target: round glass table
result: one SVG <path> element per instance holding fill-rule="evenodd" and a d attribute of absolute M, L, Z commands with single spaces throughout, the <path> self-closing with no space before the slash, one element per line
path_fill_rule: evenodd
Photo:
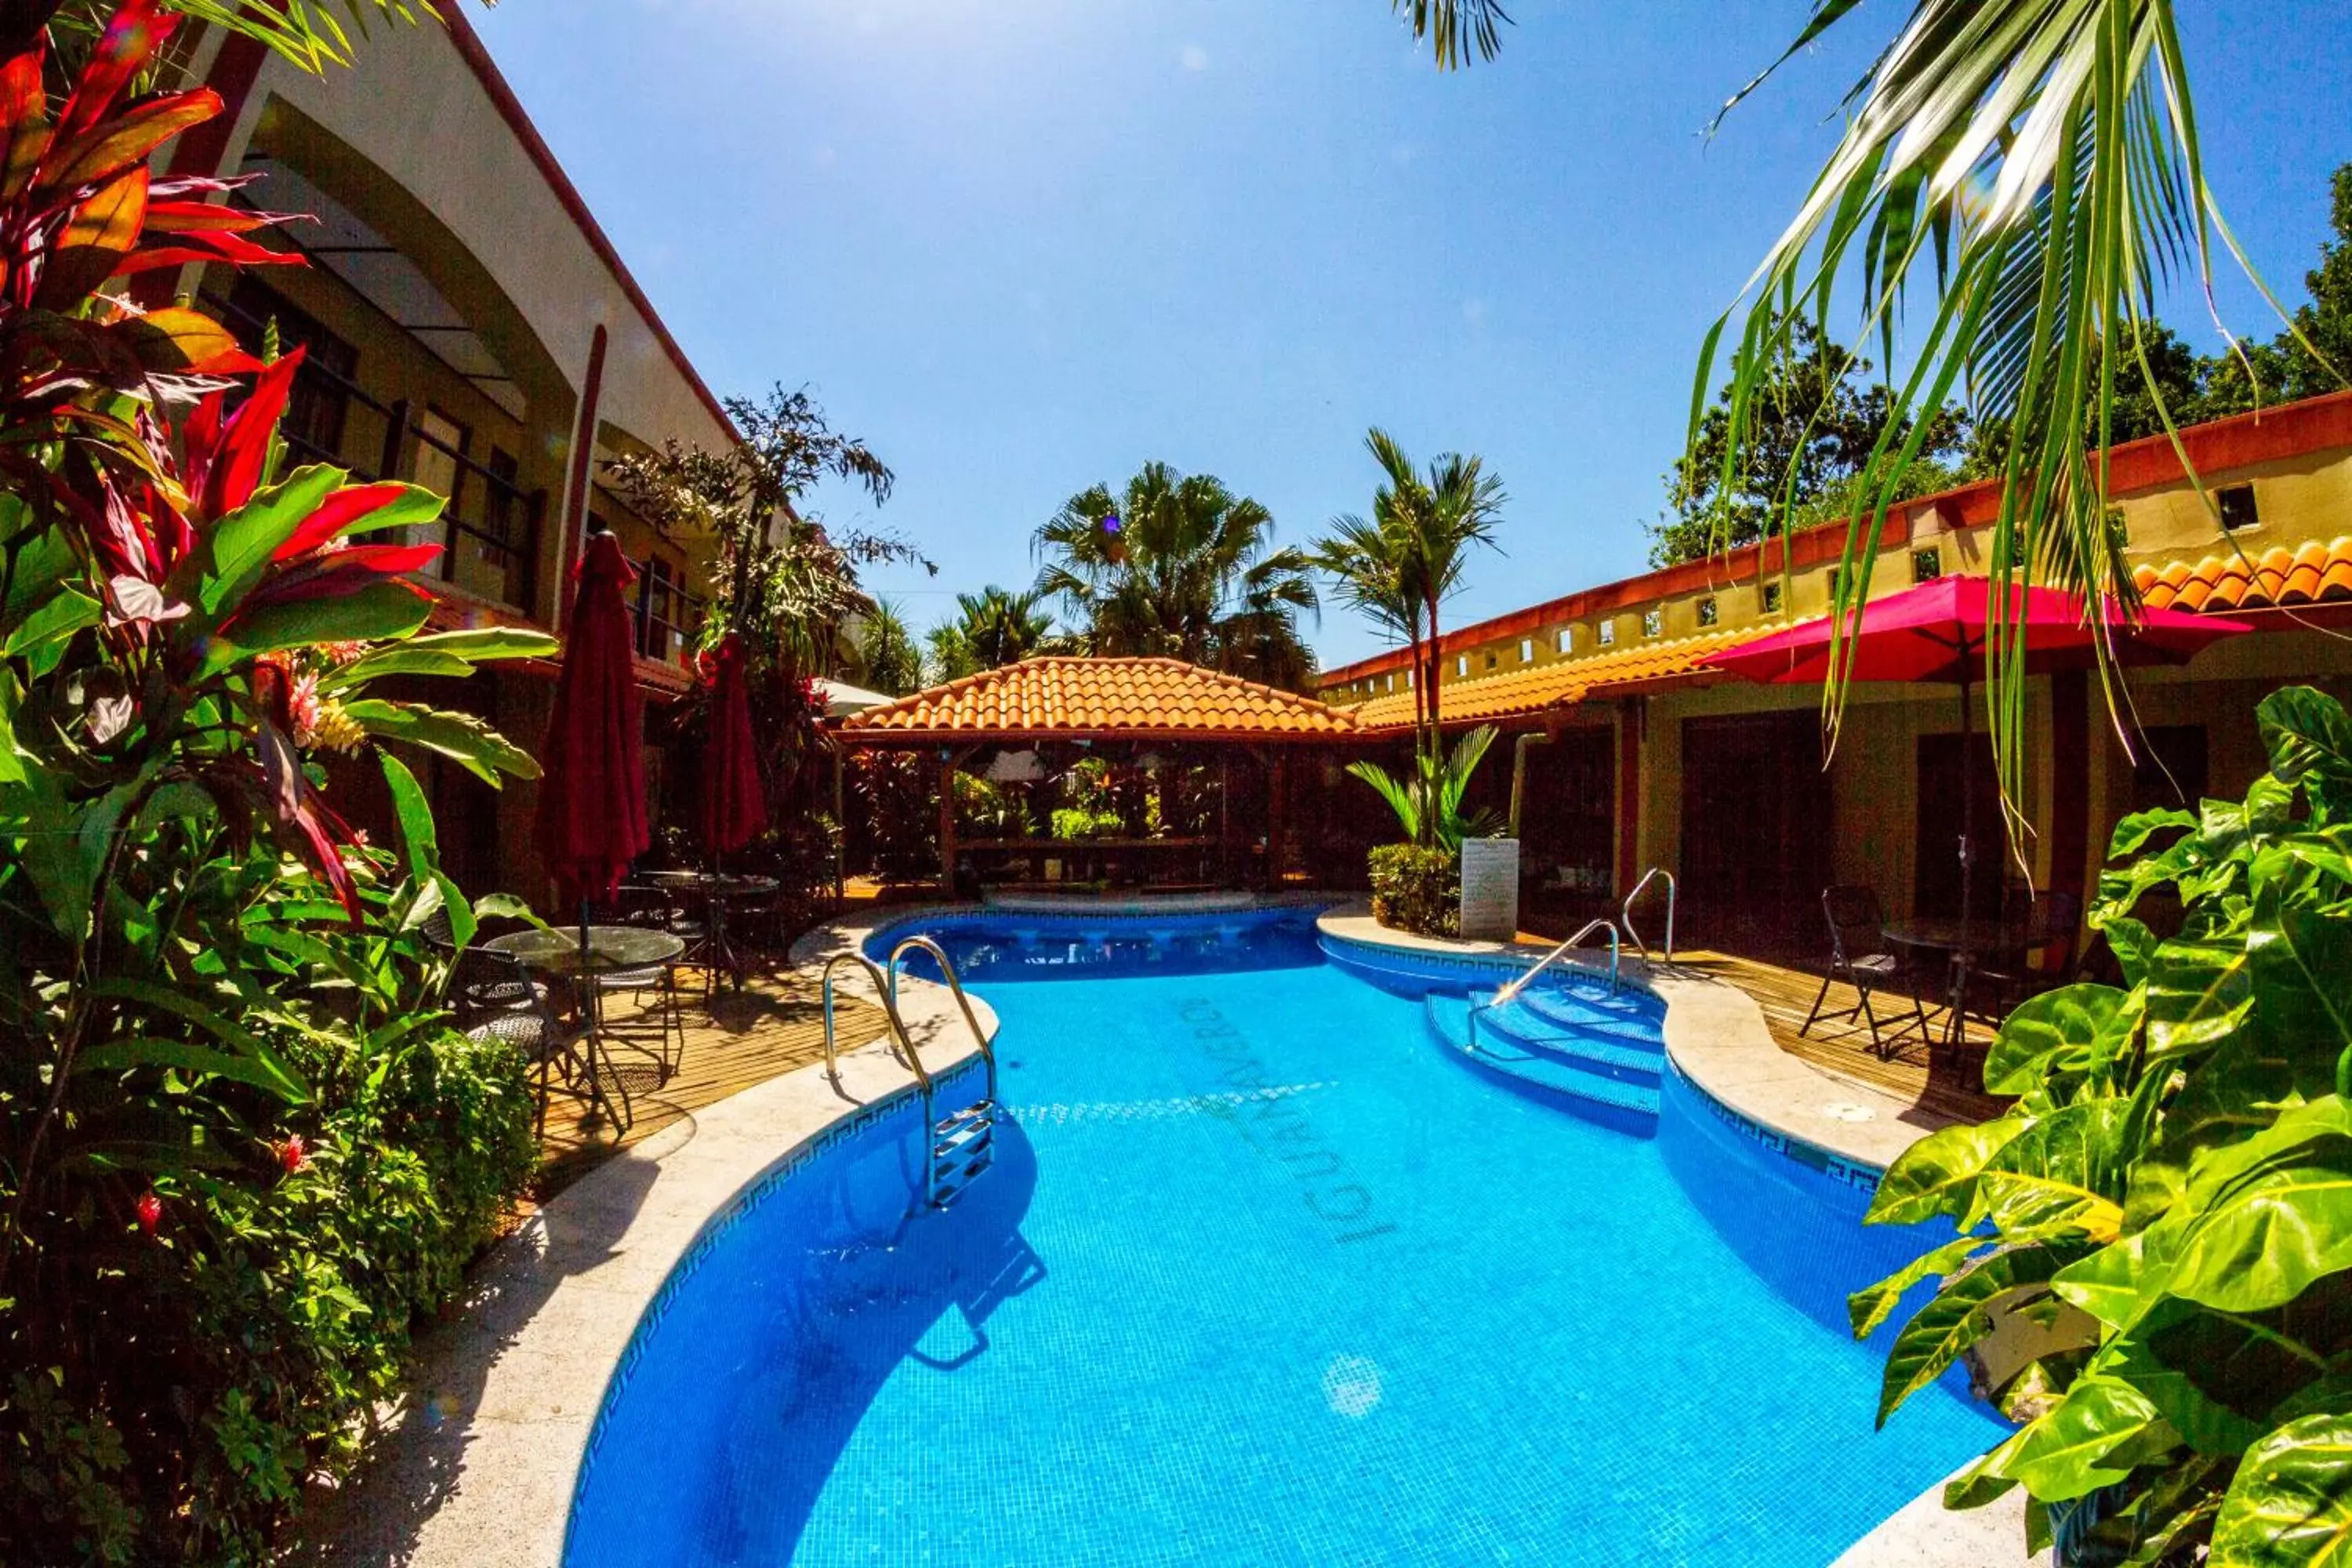
<path fill-rule="evenodd" d="M 667 891 L 691 893 L 706 900 L 708 913 L 706 933 L 692 961 L 703 968 L 714 987 L 719 975 L 725 973 L 739 993 L 744 984 L 744 962 L 729 937 L 728 920 L 730 907 L 735 900 L 773 894 L 781 886 L 779 879 L 772 876 L 720 873 L 686 869 L 647 872 L 642 877 L 645 883 Z"/>
<path fill-rule="evenodd" d="M 677 1069 L 684 1048 L 683 1026 L 676 1012 L 675 993 L 662 969 L 685 952 L 686 942 L 670 932 L 636 926 L 587 926 L 584 958 L 579 927 L 529 929 L 485 941 L 481 948 L 505 956 L 555 981 L 569 981 L 576 1023 L 562 1035 L 565 1081 L 583 1086 L 592 1113 L 601 1110 L 625 1136 L 634 1121 L 633 1095 L 627 1079 L 634 1073 L 658 1089 Z M 641 1017 L 608 1024 L 603 1013 L 607 990 L 654 992 L 655 1006 Z M 631 1063 L 617 1062 L 612 1053 L 615 1045 L 631 1047 Z M 541 1074 L 542 1100 L 548 1089 L 544 1062 Z"/>
<path fill-rule="evenodd" d="M 680 956 L 687 947 L 683 939 L 667 931 L 644 927 L 593 925 L 586 928 L 588 942 L 586 959 L 582 959 L 579 927 L 528 929 L 481 942 L 483 949 L 510 956 L 534 970 L 551 974 L 572 977 L 607 974 L 666 963 Z"/>

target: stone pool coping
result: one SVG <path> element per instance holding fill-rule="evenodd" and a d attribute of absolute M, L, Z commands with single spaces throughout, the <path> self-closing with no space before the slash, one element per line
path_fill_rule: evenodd
<path fill-rule="evenodd" d="M 694 1242 L 738 1194 L 799 1148 L 866 1106 L 916 1093 L 915 1078 L 879 1040 L 842 1054 L 838 1090 L 819 1064 L 783 1074 L 709 1106 L 608 1160 L 555 1197 L 491 1251 L 471 1278 L 461 1315 L 420 1340 L 411 1393 L 391 1415 L 379 1448 L 352 1485 L 316 1498 L 308 1518 L 312 1563 L 402 1563 L 415 1568 L 551 1568 L 561 1561 L 573 1485 L 607 1386 L 642 1317 Z M 935 1077 L 978 1054 L 945 987 L 908 975 L 899 1005 L 909 1036 Z M 866 976 L 844 968 L 844 993 L 870 1000 Z M 978 1019 L 992 1038 L 998 1022 L 984 1000 L 971 999 Z"/>

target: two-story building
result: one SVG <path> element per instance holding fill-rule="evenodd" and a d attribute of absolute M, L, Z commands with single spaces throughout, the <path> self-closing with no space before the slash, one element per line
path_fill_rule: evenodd
<path fill-rule="evenodd" d="M 1973 759 L 1963 759 L 1956 688 L 1859 684 L 1851 687 L 1835 754 L 1825 766 L 1820 689 L 1756 686 L 1706 668 L 1711 653 L 1826 611 L 1847 533 L 1843 522 L 1549 600 L 1450 632 L 1444 639 L 1440 708 L 1449 730 L 1492 722 L 1504 730 L 1476 798 L 1500 805 L 1521 773 L 1523 865 L 1570 904 L 1622 898 L 1648 866 L 1677 874 L 1685 914 L 1727 936 L 1768 929 L 1815 937 L 1820 889 L 1835 881 L 1872 884 L 1894 914 L 1957 911 L 1962 788 L 1975 789 L 1978 823 L 1999 822 L 1996 778 L 1980 718 Z M 2290 681 L 2352 692 L 2352 395 L 2344 393 L 2196 427 L 2183 434 L 2210 509 L 2163 437 L 2116 448 L 2110 484 L 2125 552 L 2148 605 L 2242 617 L 2258 634 L 2228 639 L 2184 668 L 2130 671 L 2130 748 L 2090 675 L 2073 671 L 2029 682 L 2024 857 L 2037 886 L 2092 889 L 2115 822 L 2131 810 L 2242 792 L 2266 763 L 2253 710 L 2263 694 Z M 1886 519 L 1869 581 L 1873 597 L 1951 573 L 1985 574 L 1999 487 L 1982 483 L 1905 503 Z M 1328 670 L 1318 691 L 1375 735 L 1404 736 L 1413 721 L 1412 679 L 1402 650 Z"/>
<path fill-rule="evenodd" d="M 282 433 L 301 458 L 336 463 L 363 479 L 399 478 L 449 497 L 436 574 L 436 627 L 510 622 L 562 631 L 572 563 L 592 519 L 613 526 L 640 572 L 636 605 L 639 679 L 656 703 L 688 689 L 681 660 L 708 595 L 707 564 L 693 543 L 662 537 L 599 480 L 605 461 L 672 437 L 713 448 L 732 441 L 728 418 L 555 159 L 454 0 L 437 0 L 417 25 L 381 24 L 355 42 L 357 66 L 311 76 L 248 40 L 205 29 L 177 52 L 179 70 L 221 93 L 227 111 L 177 143 L 173 170 L 263 176 L 230 199 L 299 217 L 268 237 L 305 255 L 306 268 L 190 268 L 179 288 L 252 342 L 273 328 L 280 343 L 308 349 Z M 526 784 L 494 792 L 456 765 L 419 766 L 439 815 L 445 859 L 465 886 L 542 892 L 530 827 L 535 789 Z M 525 745 L 536 745 L 547 721 L 553 666 L 488 668 L 467 681 L 423 683 L 407 695 L 475 713 Z M 338 788 L 364 796 L 374 781 L 354 776 Z"/>

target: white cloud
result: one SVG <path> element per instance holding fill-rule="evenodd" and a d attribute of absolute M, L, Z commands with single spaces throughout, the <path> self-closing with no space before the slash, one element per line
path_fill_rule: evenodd
<path fill-rule="evenodd" d="M 1210 62 L 1209 54 L 1204 48 L 1195 44 L 1187 44 L 1179 50 L 1179 58 L 1183 69 L 1190 71 L 1202 71 L 1208 68 Z"/>

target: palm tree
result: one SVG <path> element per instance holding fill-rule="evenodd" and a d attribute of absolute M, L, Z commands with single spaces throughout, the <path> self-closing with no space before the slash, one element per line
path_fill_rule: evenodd
<path fill-rule="evenodd" d="M 1331 535 L 1317 542 L 1313 559 L 1336 582 L 1340 594 L 1386 630 L 1402 633 L 1407 644 L 1415 706 L 1417 775 L 1426 784 L 1439 776 L 1442 749 L 1442 605 L 1461 584 L 1473 544 L 1493 545 L 1494 528 L 1506 500 L 1500 478 L 1485 472 L 1482 458 L 1449 453 L 1433 459 L 1424 476 L 1392 437 L 1376 426 L 1367 435 L 1367 447 L 1382 470 L 1370 521 L 1350 514 L 1333 519 Z M 1408 827 L 1437 821 L 1437 812 L 1425 811 L 1406 819 Z"/>
<path fill-rule="evenodd" d="M 1054 637 L 1051 613 L 1041 607 L 1041 595 L 1034 591 L 1015 595 L 991 584 L 978 594 L 958 595 L 958 616 L 933 628 L 928 637 L 934 663 L 934 679 L 944 680 L 1010 665 L 1038 655 L 1060 650 L 1061 641 Z"/>
<path fill-rule="evenodd" d="M 1299 618 L 1318 609 L 1307 555 L 1296 548 L 1273 547 L 1274 521 L 1265 508 L 1207 475 L 1182 475 L 1167 464 L 1147 463 L 1116 496 L 1103 484 L 1076 495 L 1034 535 L 1034 548 L 1046 562 L 1035 585 L 1038 595 L 1057 599 L 1089 654 L 1167 656 L 1278 685 L 1298 687 L 1311 676 L 1312 658 L 1299 632 Z"/>
<path fill-rule="evenodd" d="M 862 684 L 886 695 L 908 695 L 922 684 L 922 656 L 896 601 L 877 595 L 858 620 L 856 641 L 856 663 Z"/>

